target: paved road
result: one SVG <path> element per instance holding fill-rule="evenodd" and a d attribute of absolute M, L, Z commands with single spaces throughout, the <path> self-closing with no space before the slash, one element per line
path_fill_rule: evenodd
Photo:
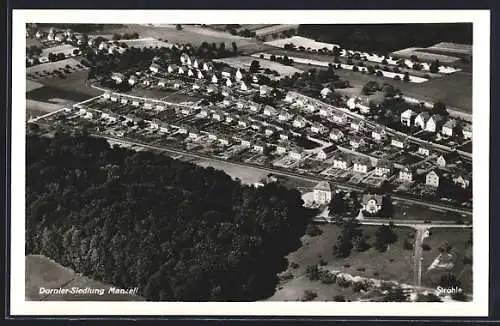
<path fill-rule="evenodd" d="M 130 139 L 119 138 L 102 134 L 95 133 L 92 135 L 99 137 L 130 145 L 133 145 L 156 150 L 179 154 L 192 157 L 216 161 L 220 161 L 230 165 L 245 166 L 255 168 L 275 174 L 294 178 L 312 182 L 324 181 L 325 180 L 340 188 L 349 190 L 364 191 L 365 188 L 353 185 L 349 185 L 329 180 L 330 179 L 313 176 L 306 176 L 293 172 L 284 171 L 268 167 L 265 167 L 242 162 L 236 162 L 215 158 L 211 156 L 163 146 L 158 146 Z M 393 195 L 392 199 L 403 201 L 409 203 L 423 205 L 427 207 L 445 210 L 455 212 L 462 214 L 472 215 L 471 210 L 459 208 L 439 203 L 428 202 L 400 195 Z"/>

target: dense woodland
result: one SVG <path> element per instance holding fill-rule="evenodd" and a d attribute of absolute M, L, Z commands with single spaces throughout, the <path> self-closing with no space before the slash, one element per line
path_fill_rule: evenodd
<path fill-rule="evenodd" d="M 150 300 L 175 301 L 248 301 L 262 299 L 273 294 L 277 281 L 276 274 L 287 267 L 285 255 L 298 247 L 308 221 L 314 212 L 304 207 L 298 191 L 271 184 L 258 188 L 243 185 L 222 172 L 211 168 L 205 168 L 149 152 L 137 152 L 117 147 L 111 148 L 105 140 L 82 135 L 59 134 L 52 138 L 27 135 L 26 200 L 26 254 L 43 254 L 92 278 L 126 288 L 138 286 L 143 296 Z"/>
<path fill-rule="evenodd" d="M 405 48 L 414 46 L 419 47 L 426 47 L 441 42 L 451 42 L 468 44 L 472 44 L 472 24 L 468 23 L 452 23 L 448 24 L 365 24 L 333 25 L 299 25 L 298 34 L 302 36 L 325 42 L 339 44 L 341 47 L 350 49 L 376 51 L 383 53 L 388 53 Z"/>

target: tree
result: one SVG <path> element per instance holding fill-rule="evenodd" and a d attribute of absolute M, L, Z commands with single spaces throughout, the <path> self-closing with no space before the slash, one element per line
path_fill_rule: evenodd
<path fill-rule="evenodd" d="M 310 281 L 316 281 L 320 279 L 320 271 L 318 266 L 316 265 L 311 265 L 306 268 L 306 275 Z"/>
<path fill-rule="evenodd" d="M 454 274 L 450 273 L 445 273 L 447 274 L 442 275 L 439 280 L 437 285 L 447 289 L 455 288 L 459 288 L 461 287 L 461 283 Z"/>
<path fill-rule="evenodd" d="M 181 24 L 176 24 L 176 30 L 182 30 L 183 28 Z"/>
<path fill-rule="evenodd" d="M 392 218 L 394 213 L 394 211 L 392 199 L 390 195 L 388 194 L 382 197 L 382 201 L 381 216 L 388 218 Z"/>
<path fill-rule="evenodd" d="M 382 225 L 380 226 L 379 226 L 376 233 L 375 248 L 382 252 L 387 250 L 388 246 L 388 245 L 392 244 L 396 242 L 398 238 L 397 234 L 394 232 L 392 227 L 387 225 Z"/>
<path fill-rule="evenodd" d="M 237 43 L 233 41 L 232 44 L 233 53 L 237 54 L 235 53 L 237 53 L 237 49 L 238 49 L 236 44 Z"/>
<path fill-rule="evenodd" d="M 436 60 L 432 62 L 429 67 L 429 72 L 433 73 L 437 73 L 439 72 L 439 68 L 440 64 L 438 60 Z"/>
<path fill-rule="evenodd" d="M 338 302 L 346 302 L 347 300 L 344 296 L 340 295 L 336 295 L 333 297 L 333 301 Z"/>
<path fill-rule="evenodd" d="M 404 302 L 408 301 L 409 297 L 409 295 L 401 288 L 397 288 L 395 289 L 391 289 L 388 294 L 386 294 L 383 300 L 385 302 Z"/>
<path fill-rule="evenodd" d="M 401 79 L 402 78 L 398 75 L 396 75 L 392 78 L 395 80 L 400 81 Z"/>
<path fill-rule="evenodd" d="M 334 193 L 331 200 L 329 204 L 329 209 L 330 215 L 339 216 L 337 215 L 342 215 L 346 210 L 346 204 L 344 199 L 345 193 L 341 191 Z"/>
<path fill-rule="evenodd" d="M 404 74 L 403 81 L 408 82 L 410 81 L 410 77 L 408 72 L 405 72 Z"/>
<path fill-rule="evenodd" d="M 251 63 L 249 70 L 250 73 L 254 73 L 258 72 L 260 68 L 260 64 L 259 61 L 255 60 L 254 59 Z"/>
<path fill-rule="evenodd" d="M 443 102 L 439 101 L 438 101 L 434 103 L 432 109 L 432 113 L 435 114 L 443 115 L 445 116 L 449 114 L 447 111 L 446 106 Z"/>

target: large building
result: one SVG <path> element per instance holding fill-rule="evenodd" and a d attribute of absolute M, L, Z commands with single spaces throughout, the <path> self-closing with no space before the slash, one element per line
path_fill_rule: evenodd
<path fill-rule="evenodd" d="M 326 204 L 330 203 L 332 196 L 332 190 L 330 184 L 326 181 L 321 181 L 314 187 L 313 191 L 314 197 L 314 201 L 319 204 Z"/>

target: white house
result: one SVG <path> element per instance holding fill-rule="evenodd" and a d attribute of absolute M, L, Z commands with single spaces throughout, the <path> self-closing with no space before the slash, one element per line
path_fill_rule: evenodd
<path fill-rule="evenodd" d="M 405 126 L 410 127 L 414 121 L 417 114 L 413 110 L 409 109 L 408 109 L 403 112 L 402 112 L 400 117 L 401 121 L 401 124 Z"/>
<path fill-rule="evenodd" d="M 313 191 L 314 201 L 319 204 L 321 205 L 325 205 L 329 203 L 330 203 L 332 196 L 332 190 L 330 185 L 329 182 L 325 181 L 321 181 L 314 187 Z"/>
<path fill-rule="evenodd" d="M 292 125 L 296 128 L 304 128 L 306 126 L 307 122 L 307 121 L 303 116 L 297 115 L 293 121 Z"/>
<path fill-rule="evenodd" d="M 468 139 L 472 139 L 472 126 L 473 125 L 467 124 L 462 127 L 463 138 Z"/>
<path fill-rule="evenodd" d="M 349 169 L 352 164 L 352 163 L 351 159 L 350 159 L 344 155 L 336 155 L 333 161 L 333 168 L 344 170 L 345 170 Z"/>
<path fill-rule="evenodd" d="M 255 152 L 263 153 L 264 149 L 264 145 L 265 146 L 262 142 L 257 142 L 259 143 L 254 144 L 253 148 Z"/>
<path fill-rule="evenodd" d="M 278 114 L 277 110 L 273 107 L 269 105 L 266 105 L 264 108 L 264 112 L 263 110 L 264 115 L 269 116 L 274 116 Z"/>
<path fill-rule="evenodd" d="M 395 136 L 391 139 L 391 145 L 398 148 L 403 149 L 405 148 L 407 144 L 407 140 L 403 138 Z"/>
<path fill-rule="evenodd" d="M 244 81 L 241 81 L 240 88 L 240 90 L 244 91 L 248 91 L 248 87 Z"/>
<path fill-rule="evenodd" d="M 279 114 L 278 119 L 281 121 L 289 121 L 292 117 L 292 116 L 289 112 L 285 110 L 281 110 Z"/>
<path fill-rule="evenodd" d="M 231 87 L 233 85 L 232 81 L 228 78 L 227 80 L 226 78 L 226 83 L 225 83 L 227 87 Z"/>
<path fill-rule="evenodd" d="M 154 73 L 158 73 L 160 69 L 160 66 L 158 64 L 154 63 L 150 65 L 149 70 Z"/>
<path fill-rule="evenodd" d="M 351 129 L 355 131 L 360 131 L 364 126 L 364 122 L 362 121 L 353 120 L 350 124 Z"/>
<path fill-rule="evenodd" d="M 322 98 L 326 98 L 328 95 L 332 93 L 332 90 L 326 87 L 322 89 L 320 93 L 320 94 Z"/>
<path fill-rule="evenodd" d="M 183 68 L 184 67 L 179 67 L 177 72 L 179 75 L 183 75 L 185 72 Z"/>
<path fill-rule="evenodd" d="M 133 86 L 133 85 L 137 84 L 138 80 L 137 76 L 133 75 L 129 77 L 128 81 L 129 85 Z"/>
<path fill-rule="evenodd" d="M 436 132 L 441 125 L 442 125 L 443 121 L 444 118 L 441 116 L 436 114 L 432 116 L 431 116 L 427 122 L 425 129 L 427 131 L 432 132 Z"/>
<path fill-rule="evenodd" d="M 414 121 L 414 125 L 421 128 L 421 129 L 425 129 L 428 121 L 430 118 L 430 117 L 429 113 L 424 111 L 417 115 Z"/>
<path fill-rule="evenodd" d="M 398 178 L 400 181 L 407 182 L 412 182 L 413 180 L 413 172 L 409 167 L 405 167 L 399 171 L 399 175 Z"/>
<path fill-rule="evenodd" d="M 123 74 L 119 73 L 113 73 L 111 77 L 111 79 L 115 81 L 116 84 L 120 84 L 124 81 L 125 77 Z"/>
<path fill-rule="evenodd" d="M 213 74 L 211 80 L 212 83 L 216 84 L 218 83 L 218 79 L 216 75 L 217 74 Z"/>
<path fill-rule="evenodd" d="M 439 185 L 440 177 L 436 171 L 433 170 L 426 174 L 426 185 L 437 188 Z"/>
<path fill-rule="evenodd" d="M 195 75 L 194 74 L 192 70 L 190 69 L 188 69 L 187 74 L 190 78 L 191 77 Z"/>
<path fill-rule="evenodd" d="M 319 152 L 318 150 L 317 158 L 320 160 L 324 160 L 333 155 L 333 153 L 337 150 L 337 146 L 335 145 L 331 145 L 324 148 L 322 148 Z"/>
<path fill-rule="evenodd" d="M 163 78 L 160 78 L 158 81 L 158 86 L 161 87 L 165 87 L 167 84 L 167 80 Z"/>
<path fill-rule="evenodd" d="M 339 140 L 343 139 L 344 135 L 342 131 L 334 128 L 335 129 L 332 129 L 329 135 L 331 139 L 335 141 L 339 141 Z"/>
<path fill-rule="evenodd" d="M 318 122 L 316 122 L 311 125 L 310 129 L 312 133 L 321 134 L 322 134 L 328 131 L 326 127 L 322 124 Z"/>
<path fill-rule="evenodd" d="M 385 159 L 380 159 L 379 161 L 378 159 L 375 169 L 375 175 L 386 178 L 392 174 L 392 167 L 393 167 L 391 162 Z"/>
<path fill-rule="evenodd" d="M 290 157 L 297 160 L 301 160 L 302 159 L 304 154 L 304 150 L 300 147 L 295 147 L 291 150 L 290 155 Z"/>
<path fill-rule="evenodd" d="M 128 98 L 126 97 L 121 97 L 120 103 L 125 105 L 126 104 L 128 103 Z"/>
<path fill-rule="evenodd" d="M 470 180 L 462 175 L 454 175 L 452 179 L 454 183 L 458 185 L 464 189 L 468 188 L 470 185 Z"/>
<path fill-rule="evenodd" d="M 347 123 L 347 115 L 345 114 L 341 115 L 333 115 L 332 120 L 336 123 L 342 125 L 346 123 Z"/>
<path fill-rule="evenodd" d="M 349 143 L 354 150 L 355 148 L 355 150 L 365 146 L 366 144 L 365 140 L 361 137 L 352 137 L 349 142 Z"/>
<path fill-rule="evenodd" d="M 237 69 L 235 76 L 235 80 L 238 81 L 242 81 L 240 80 L 244 77 L 243 76 L 241 72 L 240 69 Z"/>
<path fill-rule="evenodd" d="M 375 128 L 371 133 L 371 137 L 376 141 L 381 141 L 386 139 L 386 133 L 385 129 L 381 128 Z"/>
<path fill-rule="evenodd" d="M 429 156 L 430 154 L 430 150 L 428 148 L 420 146 L 418 149 L 417 153 L 424 156 Z"/>
<path fill-rule="evenodd" d="M 276 145 L 276 150 L 277 154 L 283 155 L 284 154 L 287 152 L 290 146 L 290 143 L 285 141 L 286 142 L 281 142 Z"/>
<path fill-rule="evenodd" d="M 356 157 L 354 161 L 353 171 L 355 172 L 362 173 L 366 174 L 372 168 L 371 163 L 369 159 L 362 157 Z"/>
<path fill-rule="evenodd" d="M 453 133 L 456 126 L 457 125 L 455 120 L 451 119 L 444 123 L 442 127 L 441 133 L 446 136 L 453 136 Z"/>
<path fill-rule="evenodd" d="M 204 79 L 205 78 L 203 74 L 199 69 L 197 72 L 197 78 L 200 79 Z"/>

